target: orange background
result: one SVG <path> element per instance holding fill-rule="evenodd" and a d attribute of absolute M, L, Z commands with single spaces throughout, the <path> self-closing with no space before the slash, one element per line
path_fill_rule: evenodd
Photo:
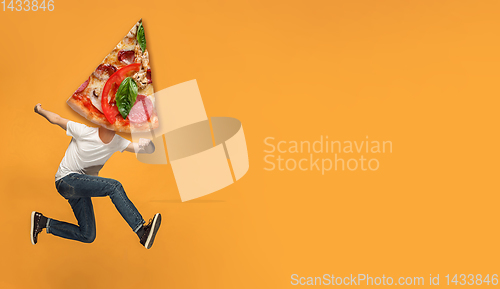
<path fill-rule="evenodd" d="M 454 274 L 500 274 L 498 175 L 498 78 L 500 74 L 499 1 L 219 1 L 55 1 L 55 12 L 0 12 L 2 69 L 0 73 L 2 132 L 0 199 L 1 237 L 0 288 L 292 288 L 290 275 L 309 276 L 363 274 L 374 276 L 424 276 Z M 94 199 L 98 237 L 93 244 L 77 243 L 42 233 L 36 246 L 31 245 L 28 235 L 30 211 L 35 210 L 60 220 L 75 221 L 69 205 L 55 190 L 54 175 L 70 140 L 63 131 L 32 112 L 36 103 L 67 118 L 87 123 L 64 103 L 141 16 L 144 20 L 155 90 L 196 78 L 209 116 L 229 116 L 242 120 L 249 152 L 250 170 L 242 179 L 227 188 L 191 202 L 181 203 L 170 166 L 148 165 L 138 162 L 133 154 L 115 154 L 101 172 L 101 176 L 119 179 L 146 220 L 158 211 L 164 218 L 153 249 L 146 251 L 108 199 Z M 274 137 L 278 140 L 317 140 L 323 134 L 334 140 L 391 140 L 394 153 L 376 155 L 381 166 L 377 172 L 350 171 L 325 173 L 293 171 L 264 171 L 264 137 Z"/>

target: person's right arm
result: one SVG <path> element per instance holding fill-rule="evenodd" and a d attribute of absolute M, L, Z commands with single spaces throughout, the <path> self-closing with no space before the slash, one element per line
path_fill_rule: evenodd
<path fill-rule="evenodd" d="M 51 124 L 55 124 L 59 126 L 65 130 L 67 129 L 67 124 L 69 120 L 65 119 L 54 113 L 49 111 L 42 108 L 40 103 L 35 106 L 34 111 L 42 116 L 48 120 Z"/>
<path fill-rule="evenodd" d="M 140 138 L 139 142 L 138 143 L 134 143 L 132 142 L 126 147 L 124 151 L 130 152 L 141 153 L 152 154 L 155 150 L 155 146 L 153 142 L 149 139 Z"/>

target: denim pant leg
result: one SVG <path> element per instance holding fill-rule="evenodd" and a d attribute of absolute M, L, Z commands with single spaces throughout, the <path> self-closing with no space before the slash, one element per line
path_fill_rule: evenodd
<path fill-rule="evenodd" d="M 60 237 L 87 243 L 92 243 L 96 236 L 96 229 L 95 220 L 92 202 L 90 197 L 84 197 L 80 198 L 67 199 L 73 210 L 75 216 L 78 222 L 78 226 L 73 224 L 52 219 L 49 219 L 47 226 L 47 232 Z"/>
<path fill-rule="evenodd" d="M 133 204 L 128 198 L 120 182 L 112 179 L 73 173 L 59 180 L 56 184 L 58 192 L 71 203 L 71 200 L 75 199 L 95 197 L 102 197 L 109 196 L 117 209 L 121 215 L 132 229 L 135 232 L 141 227 L 144 221 L 141 215 Z M 47 232 L 53 233 L 54 222 L 56 225 L 61 224 L 52 219 L 50 219 Z M 92 217 L 93 215 L 93 208 L 92 210 Z"/>

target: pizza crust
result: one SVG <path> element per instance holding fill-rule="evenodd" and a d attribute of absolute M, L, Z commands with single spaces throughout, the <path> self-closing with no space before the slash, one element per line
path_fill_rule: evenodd
<path fill-rule="evenodd" d="M 108 121 L 98 117 L 92 113 L 79 101 L 72 97 L 70 97 L 67 102 L 70 107 L 75 111 L 88 120 L 94 123 L 104 127 L 111 130 L 116 130 L 112 126 Z"/>
<path fill-rule="evenodd" d="M 100 117 L 91 112 L 82 102 L 78 100 L 71 96 L 66 103 L 75 111 L 88 120 L 96 124 L 106 128 L 114 131 L 126 133 L 143 132 L 147 132 L 151 131 L 155 129 L 159 126 L 159 122 L 157 114 L 153 113 L 150 118 L 149 121 L 137 124 L 125 125 L 117 121 L 113 124 L 108 122 L 104 115 Z"/>

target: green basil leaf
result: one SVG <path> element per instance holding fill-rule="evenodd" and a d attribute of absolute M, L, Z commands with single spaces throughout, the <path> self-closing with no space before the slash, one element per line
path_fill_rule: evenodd
<path fill-rule="evenodd" d="M 128 77 L 123 80 L 118 89 L 116 93 L 115 98 L 116 104 L 120 113 L 124 119 L 126 119 L 130 111 L 135 103 L 138 93 L 138 87 L 135 81 L 130 77 Z"/>
<path fill-rule="evenodd" d="M 146 48 L 146 42 L 144 29 L 141 22 L 137 30 L 136 37 L 140 47 L 142 48 L 140 49 L 144 52 Z"/>

